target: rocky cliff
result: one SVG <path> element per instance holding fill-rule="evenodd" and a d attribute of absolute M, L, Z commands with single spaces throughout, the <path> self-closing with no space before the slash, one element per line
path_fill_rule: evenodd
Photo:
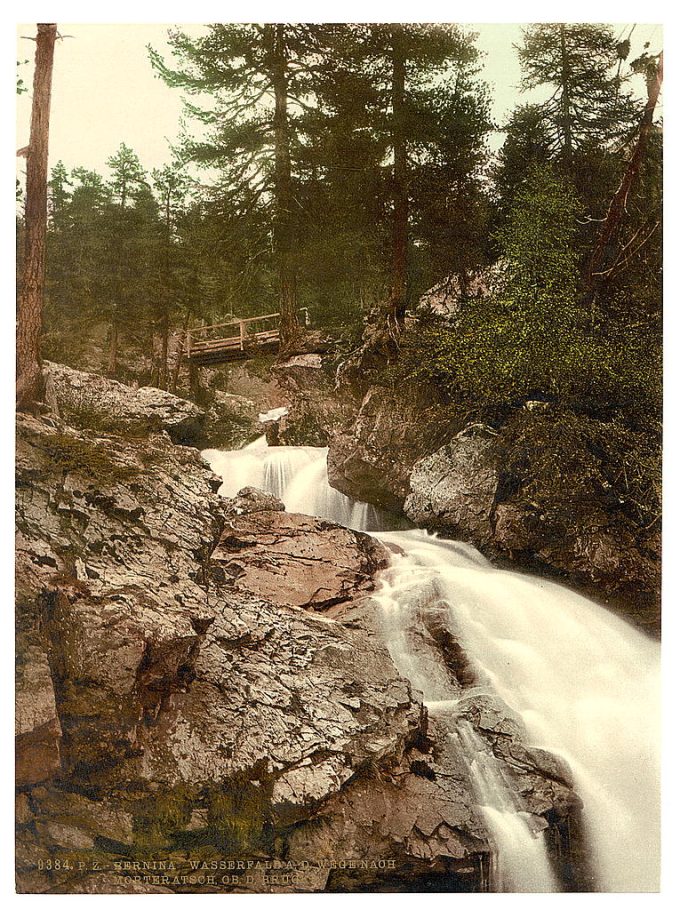
<path fill-rule="evenodd" d="M 427 715 L 417 692 L 397 673 L 386 648 L 370 593 L 390 554 L 371 538 L 319 520 L 283 513 L 281 503 L 249 488 L 232 501 L 216 496 L 218 483 L 194 449 L 174 445 L 165 431 L 127 438 L 97 429 L 77 429 L 58 419 L 19 417 L 17 463 L 17 881 L 20 892 L 167 892 L 484 889 L 490 844 L 471 791 L 464 755 L 450 748 L 448 731 Z M 553 759 L 523 746 L 521 725 L 499 704 L 483 706 L 471 691 L 466 715 L 506 770 L 538 828 L 549 828 L 557 863 L 576 858 L 579 805 L 566 769 Z M 451 674 L 465 687 L 459 656 L 451 660 Z M 586 881 L 584 865 L 573 880 Z"/>
<path fill-rule="evenodd" d="M 304 421 L 297 420 L 298 408 L 291 406 L 284 433 L 278 443 L 328 444 L 329 483 L 347 495 L 406 516 L 416 525 L 474 544 L 492 558 L 506 560 L 562 580 L 603 601 L 647 629 L 658 632 L 660 621 L 660 486 L 648 483 L 659 461 L 654 442 L 614 421 L 603 421 L 540 401 L 521 403 L 492 427 L 474 422 L 458 408 L 445 402 L 437 389 L 415 383 L 405 388 L 376 383 L 360 390 L 346 383 L 330 389 L 326 380 L 322 395 L 304 391 Z M 307 369 L 306 386 L 313 386 L 314 374 Z M 307 426 L 315 427 L 313 439 L 305 436 Z M 278 367 L 280 377 L 286 377 L 286 363 Z M 640 468 L 640 451 L 649 463 Z M 295 403 L 295 388 L 288 390 Z"/>

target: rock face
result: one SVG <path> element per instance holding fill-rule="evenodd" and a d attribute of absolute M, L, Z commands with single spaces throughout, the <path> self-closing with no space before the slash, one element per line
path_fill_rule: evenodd
<path fill-rule="evenodd" d="M 54 412 L 66 420 L 104 432 L 143 436 L 151 432 L 166 431 L 174 442 L 185 445 L 238 447 L 258 435 L 257 408 L 252 402 L 240 396 L 214 391 L 212 402 L 206 410 L 192 402 L 154 387 L 133 388 L 120 382 L 91 373 L 82 372 L 60 364 L 45 362 L 44 366 L 48 393 L 48 401 Z"/>
<path fill-rule="evenodd" d="M 258 409 L 253 401 L 243 396 L 232 394 L 217 389 L 212 392 L 212 402 L 207 408 L 202 430 L 195 444 L 202 448 L 207 447 L 229 449 L 238 449 L 261 434 L 262 429 L 258 419 Z"/>
<path fill-rule="evenodd" d="M 48 402 L 57 408 L 57 413 L 65 419 L 106 431 L 143 434 L 152 431 L 166 430 L 175 442 L 191 444 L 201 431 L 205 415 L 197 405 L 156 388 L 144 387 L 135 389 L 122 383 L 91 373 L 82 372 L 60 364 L 45 362 L 44 368 L 48 390 Z"/>
<path fill-rule="evenodd" d="M 416 462 L 410 477 L 410 492 L 404 504 L 404 512 L 415 524 L 435 530 L 459 529 L 469 538 L 479 542 L 486 542 L 491 536 L 490 516 L 494 507 L 498 485 L 498 471 L 493 454 L 495 431 L 483 426 L 471 426 L 455 436 L 451 441 L 434 453 Z"/>
<path fill-rule="evenodd" d="M 17 798 L 17 881 L 20 892 L 133 893 L 395 889 L 481 890 L 490 846 L 469 783 L 464 754 L 450 747 L 449 732 L 428 718 L 419 697 L 393 666 L 369 592 L 387 553 L 369 537 L 313 519 L 285 513 L 275 498 L 248 488 L 232 501 L 216 496 L 218 482 L 194 450 L 171 445 L 164 434 L 133 440 L 72 428 L 59 421 L 21 416 L 18 425 L 17 486 L 18 741 L 20 756 Z M 525 769 L 523 797 L 538 826 L 576 826 L 578 801 L 549 760 L 524 750 L 507 746 L 508 728 L 492 727 L 489 711 L 468 710 L 468 720 Z M 460 654 L 450 672 L 460 676 Z"/>
<path fill-rule="evenodd" d="M 334 394 L 332 374 L 328 372 L 321 354 L 313 352 L 293 356 L 272 366 L 272 374 L 279 387 L 291 402 L 287 414 L 267 428 L 267 438 L 270 445 L 303 445 L 326 446 L 336 431 L 348 417 L 352 408 L 352 402 Z"/>
<path fill-rule="evenodd" d="M 382 387 L 372 387 L 362 400 L 354 422 L 344 425 L 333 434 L 329 443 L 328 471 L 330 484 L 347 495 L 389 510 L 399 512 L 409 491 L 409 478 L 414 464 L 419 458 L 437 448 L 451 432 L 447 421 L 438 419 L 438 408 L 427 389 L 409 397 Z"/>
<path fill-rule="evenodd" d="M 231 844 L 244 852 L 267 839 L 269 831 L 305 816 L 364 766 L 398 757 L 422 724 L 422 708 L 412 700 L 407 682 L 398 676 L 366 613 L 346 626 L 268 598 L 257 587 L 257 573 L 236 583 L 228 571 L 236 532 L 244 546 L 259 519 L 284 546 L 272 546 L 272 558 L 285 558 L 290 590 L 303 589 L 310 576 L 304 548 L 294 538 L 306 535 L 308 552 L 326 552 L 328 562 L 309 604 L 346 603 L 371 586 L 371 569 L 383 559 L 378 546 L 359 535 L 319 523 L 303 530 L 299 516 L 286 517 L 280 508 L 236 516 L 247 497 L 232 507 L 212 493 L 218 482 L 192 450 L 171 447 L 160 437 L 135 445 L 72 430 L 59 423 L 21 418 L 18 458 L 18 590 L 23 629 L 20 737 L 32 736 L 34 774 L 23 775 L 31 821 L 24 830 L 26 849 L 40 855 L 65 849 L 92 850 L 102 837 L 107 843 L 164 846 L 201 826 Z M 120 822 L 114 836 L 97 828 L 109 807 Z M 45 875 L 40 890 L 63 887 L 63 876 Z M 66 790 L 79 796 L 66 813 L 59 802 Z M 256 545 L 250 564 L 266 559 L 265 547 Z M 38 777 L 43 786 L 36 799 L 30 788 Z M 67 887 L 80 888 L 77 875 Z"/>
<path fill-rule="evenodd" d="M 275 604 L 298 607 L 335 614 L 362 593 L 372 590 L 375 573 L 388 565 L 387 553 L 373 538 L 315 518 L 283 513 L 283 504 L 274 501 L 274 511 L 259 510 L 246 514 L 238 514 L 230 519 L 211 558 L 211 576 L 221 582 L 229 580 L 238 592 L 248 592 Z"/>
<path fill-rule="evenodd" d="M 559 574 L 602 595 L 614 597 L 616 606 L 644 625 L 658 626 L 658 597 L 659 585 L 658 530 L 641 528 L 631 511 L 631 501 L 615 490 L 616 474 L 623 472 L 624 452 L 618 465 L 606 452 L 608 428 L 597 422 L 540 409 L 522 411 L 496 432 L 477 427 L 467 428 L 436 452 L 415 463 L 404 511 L 416 524 L 473 542 L 489 554 L 501 554 L 518 562 Z"/>

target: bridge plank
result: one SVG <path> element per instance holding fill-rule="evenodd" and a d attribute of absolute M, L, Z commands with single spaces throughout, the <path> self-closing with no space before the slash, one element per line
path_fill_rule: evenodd
<path fill-rule="evenodd" d="M 247 326 L 280 318 L 279 312 L 242 319 L 234 318 L 224 322 L 194 328 L 188 335 L 189 341 L 186 352 L 188 360 L 198 365 L 205 365 L 239 359 L 249 359 L 253 354 L 253 350 L 258 347 L 273 347 L 280 343 L 280 331 L 279 327 L 248 332 Z M 219 337 L 206 337 L 211 331 L 238 326 L 238 334 Z"/>

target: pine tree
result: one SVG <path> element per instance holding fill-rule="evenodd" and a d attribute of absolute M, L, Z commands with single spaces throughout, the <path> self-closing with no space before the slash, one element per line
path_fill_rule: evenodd
<path fill-rule="evenodd" d="M 446 256 L 444 250 L 461 241 L 462 230 L 455 238 L 449 229 L 447 239 L 438 245 L 433 220 L 447 221 L 447 214 L 470 205 L 477 215 L 483 205 L 480 180 L 484 149 L 484 136 L 489 127 L 488 103 L 482 86 L 477 82 L 478 54 L 472 37 L 453 25 L 392 25 L 346 26 L 337 43 L 338 63 L 326 80 L 346 81 L 366 109 L 355 122 L 381 174 L 384 191 L 383 212 L 390 222 L 388 287 L 374 325 L 368 331 L 367 343 L 391 356 L 395 353 L 409 300 L 415 296 L 412 278 L 415 241 L 429 249 L 430 265 L 441 270 L 457 271 L 470 264 L 471 257 Z M 341 116 L 357 111 L 351 100 L 331 91 L 330 97 L 348 106 Z M 323 83 L 320 89 L 323 102 L 330 96 Z"/>
<path fill-rule="evenodd" d="M 110 225 L 115 235 L 110 238 L 109 248 L 111 259 L 109 303 L 110 313 L 110 330 L 107 372 L 112 376 L 116 374 L 118 366 L 119 338 L 123 315 L 129 309 L 134 297 L 134 288 L 132 278 L 135 261 L 130 249 L 135 242 L 139 201 L 150 201 L 146 175 L 137 154 L 122 142 L 117 152 L 106 161 L 111 171 L 109 185 L 115 205 L 110 213 L 112 217 Z"/>
<path fill-rule="evenodd" d="M 277 269 L 282 345 L 285 350 L 293 350 L 302 334 L 297 311 L 297 241 L 299 212 L 296 196 L 297 181 L 296 154 L 304 111 L 313 95 L 313 74 L 319 63 L 315 26 L 277 24 L 211 25 L 206 36 L 193 41 L 178 31 L 170 38 L 177 66 L 169 66 L 150 48 L 151 62 L 168 84 L 182 88 L 189 94 L 207 93 L 214 100 L 211 110 L 187 103 L 187 110 L 208 127 L 209 135 L 205 140 L 185 139 L 184 152 L 195 161 L 221 168 L 234 204 L 246 216 L 258 207 L 266 207 L 271 215 L 272 239 Z"/>
<path fill-rule="evenodd" d="M 21 410 L 33 410 L 44 395 L 40 351 L 40 337 L 42 328 L 45 273 L 45 255 L 47 220 L 47 187 L 49 120 L 54 50 L 58 25 L 41 23 L 37 26 L 36 49 L 31 126 L 27 162 L 24 250 L 18 306 L 16 362 L 17 366 L 17 407 Z"/>
<path fill-rule="evenodd" d="M 626 86 L 620 65 L 622 48 L 617 42 L 612 26 L 583 23 L 550 23 L 533 25 L 525 30 L 523 44 L 517 49 L 523 72 L 522 89 L 527 90 L 545 86 L 552 90 L 550 98 L 536 106 L 542 113 L 553 153 L 561 159 L 568 172 L 573 171 L 577 151 L 591 145 L 603 145 L 607 147 L 629 134 L 635 119 L 636 107 Z"/>
<path fill-rule="evenodd" d="M 162 225 L 162 237 L 160 255 L 160 277 L 161 295 L 159 303 L 160 312 L 158 321 L 161 340 L 161 345 L 158 381 L 160 388 L 168 389 L 168 347 L 171 311 L 176 292 L 174 274 L 176 267 L 176 245 L 178 221 L 185 209 L 190 183 L 179 162 L 152 171 L 152 182 L 159 202 Z"/>
<path fill-rule="evenodd" d="M 539 105 L 521 105 L 511 113 L 505 126 L 506 138 L 499 152 L 493 171 L 496 192 L 500 218 L 504 222 L 507 218 L 516 194 L 521 189 L 532 169 L 540 168 L 550 163 L 553 158 L 554 146 L 544 114 Z"/>

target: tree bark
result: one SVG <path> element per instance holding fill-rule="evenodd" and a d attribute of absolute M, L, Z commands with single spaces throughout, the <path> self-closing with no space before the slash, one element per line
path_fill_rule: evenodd
<path fill-rule="evenodd" d="M 112 377 L 116 375 L 118 364 L 118 354 L 119 332 L 117 312 L 115 307 L 111 320 L 109 344 L 109 352 L 107 368 L 107 374 Z"/>
<path fill-rule="evenodd" d="M 408 282 L 408 231 L 409 209 L 408 186 L 408 155 L 405 130 L 406 86 L 406 57 L 402 27 L 396 24 L 389 27 L 391 66 L 391 133 L 393 157 L 392 180 L 392 206 L 391 286 L 389 294 L 369 316 L 368 323 L 363 334 L 362 345 L 346 362 L 343 369 L 343 377 L 350 381 L 361 381 L 368 371 L 394 359 L 399 354 L 399 339 L 405 318 Z"/>
<path fill-rule="evenodd" d="M 405 99 L 405 58 L 400 30 L 398 25 L 393 28 L 392 69 L 392 126 L 394 159 L 393 178 L 393 233 L 392 256 L 392 290 L 388 315 L 395 323 L 395 328 L 401 327 L 405 316 L 407 283 L 408 221 L 409 212 L 408 191 L 408 163 L 404 129 Z"/>
<path fill-rule="evenodd" d="M 161 343 L 161 347 L 159 369 L 159 387 L 164 390 L 168 390 L 168 358 L 169 336 L 169 314 L 166 300 L 161 315 L 160 325 Z"/>
<path fill-rule="evenodd" d="M 174 366 L 172 372 L 172 376 L 170 390 L 173 394 L 176 394 L 182 360 L 186 353 L 189 334 L 188 333 L 188 326 L 190 318 L 190 313 L 186 312 L 183 328 L 183 333 L 176 352 L 176 356 Z"/>
<path fill-rule="evenodd" d="M 571 76 L 567 50 L 565 24 L 560 24 L 561 85 L 562 91 L 560 101 L 565 162 L 569 170 L 573 160 L 573 151 L 571 99 Z"/>
<path fill-rule="evenodd" d="M 162 293 L 163 297 L 161 308 L 160 330 L 161 334 L 161 348 L 159 378 L 159 387 L 164 390 L 168 390 L 168 350 L 169 328 L 170 292 L 170 260 L 171 238 L 171 205 L 170 190 L 168 189 L 165 201 L 165 236 L 164 259 L 164 272 Z"/>
<path fill-rule="evenodd" d="M 24 255 L 18 304 L 16 364 L 17 372 L 17 409 L 27 411 L 36 410 L 44 395 L 44 386 L 40 353 L 45 277 L 45 248 L 46 244 L 49 119 L 54 51 L 58 25 L 41 23 L 37 27 L 35 66 L 30 136 L 27 161 Z"/>
<path fill-rule="evenodd" d="M 613 241 L 625 213 L 629 194 L 639 172 L 644 156 L 653 124 L 653 118 L 663 79 L 663 54 L 661 52 L 654 76 L 648 80 L 647 88 L 648 98 L 641 120 L 636 145 L 621 182 L 611 201 L 597 238 L 589 266 L 586 284 L 585 303 L 593 307 L 603 275 L 611 261 Z"/>
<path fill-rule="evenodd" d="M 278 265 L 281 350 L 285 353 L 291 351 L 300 340 L 302 330 L 297 313 L 297 296 L 295 258 L 295 238 L 288 110 L 288 90 L 287 59 L 285 41 L 285 24 L 273 24 L 265 26 L 271 60 L 271 75 L 275 99 L 274 122 L 275 162 L 274 184 L 275 188 L 274 245 Z"/>

